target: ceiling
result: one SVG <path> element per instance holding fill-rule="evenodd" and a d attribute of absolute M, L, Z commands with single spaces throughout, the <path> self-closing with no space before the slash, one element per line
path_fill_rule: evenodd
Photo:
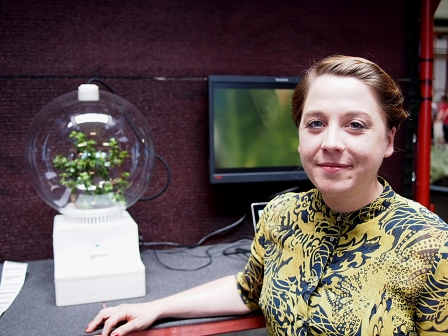
<path fill-rule="evenodd" d="M 439 5 L 436 10 L 434 17 L 436 19 L 448 19 L 448 0 L 441 0 L 440 4 Z"/>
<path fill-rule="evenodd" d="M 437 32 L 444 32 L 444 36 L 448 30 L 448 0 L 441 0 L 439 6 L 438 6 L 434 15 L 434 31 Z"/>

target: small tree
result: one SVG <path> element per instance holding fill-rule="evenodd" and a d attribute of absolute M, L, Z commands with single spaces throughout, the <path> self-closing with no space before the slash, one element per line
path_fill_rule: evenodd
<path fill-rule="evenodd" d="M 68 157 L 63 155 L 57 155 L 53 161 L 55 167 L 63 172 L 58 175 L 61 177 L 60 184 L 72 190 L 72 201 L 76 201 L 76 189 L 82 189 L 88 195 L 103 195 L 108 194 L 115 202 L 125 203 L 124 190 L 131 184 L 128 180 L 130 175 L 129 172 L 122 172 L 120 177 L 110 178 L 110 172 L 112 168 L 121 166 L 129 155 L 127 151 L 120 151 L 119 144 L 115 138 L 110 138 L 108 144 L 109 150 L 106 152 L 96 149 L 97 142 L 87 138 L 83 132 L 72 131 L 69 137 L 74 139 L 73 142 L 76 149 L 76 154 Z"/>

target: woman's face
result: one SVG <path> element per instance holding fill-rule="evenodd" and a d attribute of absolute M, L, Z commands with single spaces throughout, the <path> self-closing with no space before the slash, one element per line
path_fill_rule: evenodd
<path fill-rule="evenodd" d="M 325 202 L 335 210 L 346 212 L 356 210 L 372 202 L 381 194 L 382 188 L 377 179 L 378 171 L 384 158 L 392 155 L 396 129 L 387 130 L 385 116 L 377 103 L 372 91 L 366 84 L 356 78 L 325 75 L 313 80 L 304 104 L 303 113 L 299 128 L 299 151 L 304 169 L 315 186 L 322 192 Z"/>

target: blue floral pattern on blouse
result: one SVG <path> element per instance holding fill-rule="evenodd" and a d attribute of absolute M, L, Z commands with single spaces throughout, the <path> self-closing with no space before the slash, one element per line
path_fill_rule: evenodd
<path fill-rule="evenodd" d="M 257 231 L 251 248 L 252 252 L 245 269 L 237 275 L 238 290 L 245 304 L 253 310 L 261 308 L 264 314 L 269 335 L 423 335 L 447 334 L 448 330 L 448 225 L 437 216 L 419 204 L 395 193 L 386 181 L 379 179 L 384 186 L 383 194 L 373 203 L 353 213 L 338 214 L 326 206 L 319 191 L 315 189 L 302 193 L 289 193 L 278 196 L 268 204 L 257 226 Z"/>

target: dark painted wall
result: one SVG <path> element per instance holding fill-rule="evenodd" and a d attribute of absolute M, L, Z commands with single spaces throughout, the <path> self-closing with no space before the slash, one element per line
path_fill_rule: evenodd
<path fill-rule="evenodd" d="M 170 164 L 173 179 L 169 188 L 161 197 L 149 202 L 139 202 L 128 210 L 139 225 L 144 241 L 173 241 L 191 245 L 207 234 L 232 223 L 248 210 L 251 202 L 261 200 L 295 184 L 213 186 L 208 183 L 208 133 L 207 76 L 211 74 L 232 75 L 299 75 L 315 60 L 331 54 L 340 53 L 366 57 L 377 62 L 407 89 L 409 77 L 409 26 L 419 24 L 415 20 L 409 23 L 405 0 L 350 1 L 273 1 L 269 0 L 187 1 L 176 0 L 68 1 L 2 0 L 0 7 L 0 260 L 28 260 L 52 257 L 52 228 L 55 211 L 39 198 L 31 186 L 24 169 L 24 146 L 27 130 L 36 114 L 54 98 L 73 90 L 93 77 L 100 77 L 113 87 L 119 95 L 133 103 L 144 115 L 151 126 L 158 153 Z M 403 151 L 398 151 L 382 170 L 398 192 L 403 190 Z M 163 186 L 166 176 L 162 164 L 157 164 L 152 183 L 146 195 L 154 194 Z M 215 242 L 224 239 L 236 239 L 252 232 L 251 222 L 247 220 L 229 235 L 208 241 Z M 403 150 L 406 128 L 402 128 L 397 146 Z"/>

